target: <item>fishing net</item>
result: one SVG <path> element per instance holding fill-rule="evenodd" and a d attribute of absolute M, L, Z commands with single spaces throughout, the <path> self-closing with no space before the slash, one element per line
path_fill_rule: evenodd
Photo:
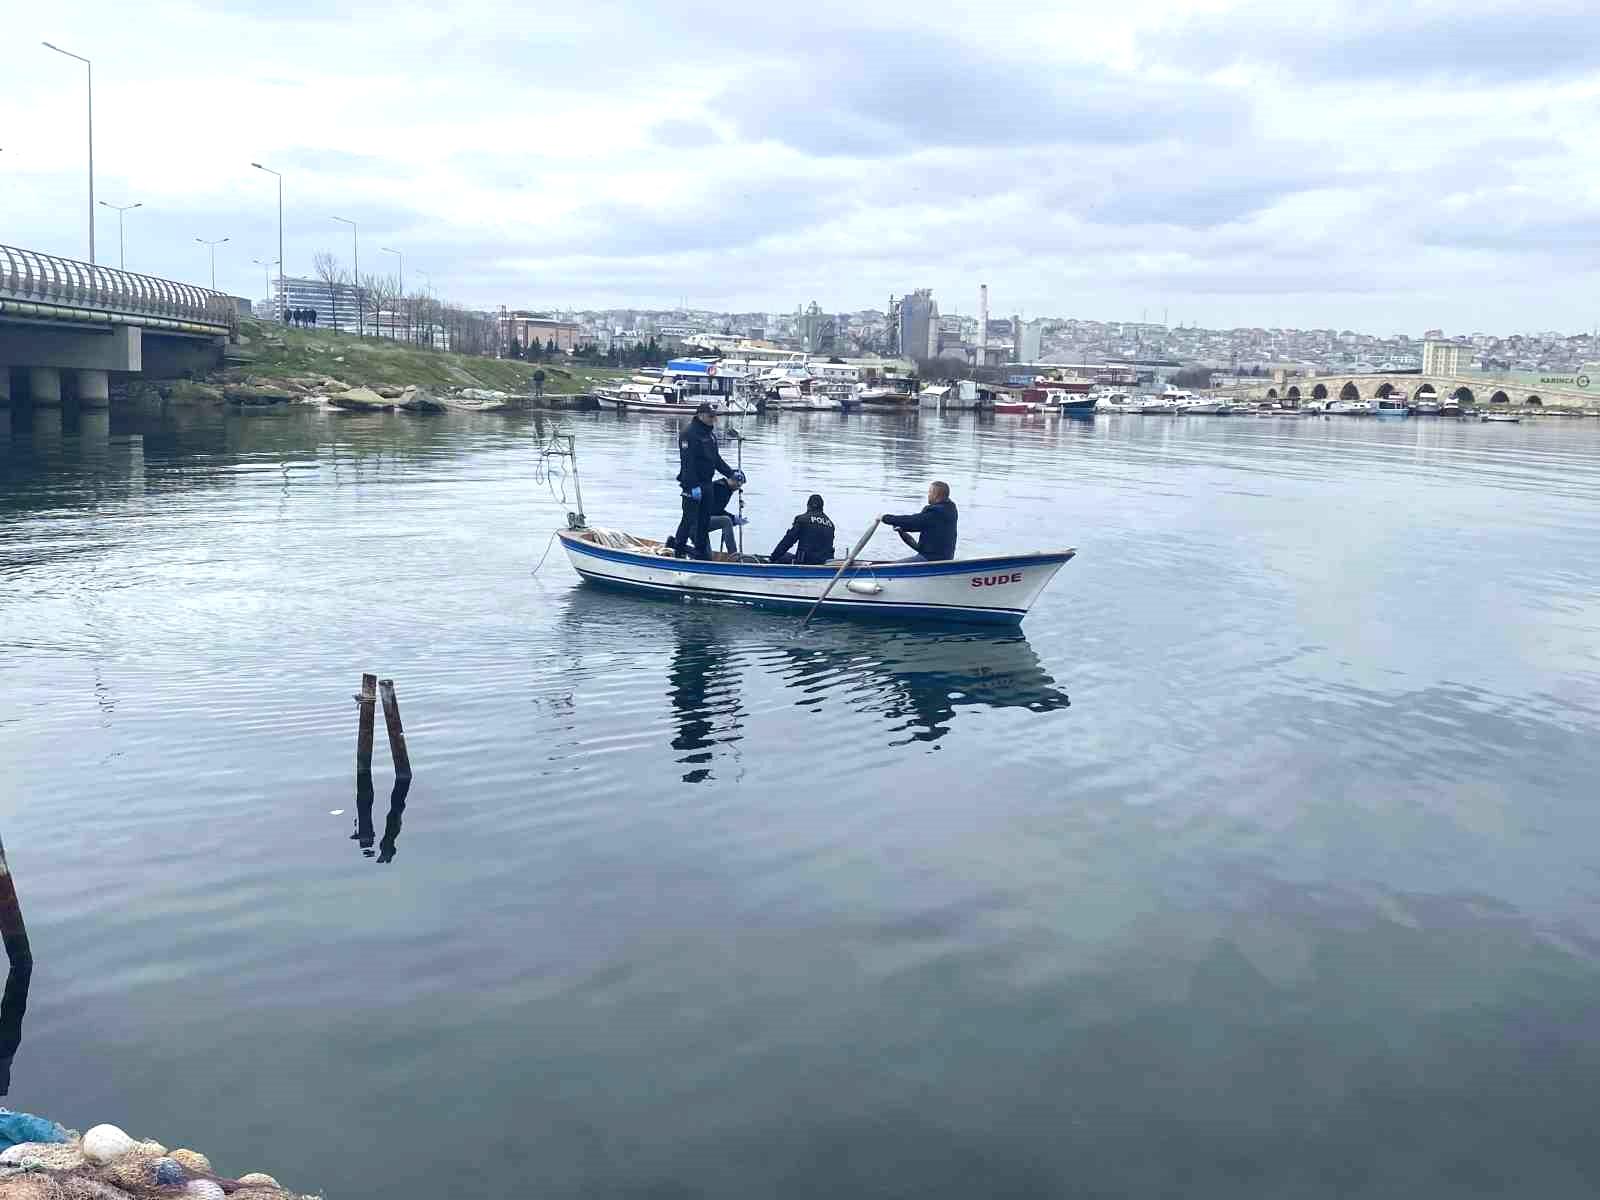
<path fill-rule="evenodd" d="M 136 1143 L 107 1162 L 96 1163 L 85 1156 L 81 1137 L 73 1133 L 66 1143 L 19 1143 L 0 1156 L 0 1200 L 271 1200 L 317 1200 L 282 1188 L 269 1176 L 255 1172 L 235 1180 L 214 1174 L 205 1156 L 189 1150 L 166 1152 L 155 1143 Z"/>

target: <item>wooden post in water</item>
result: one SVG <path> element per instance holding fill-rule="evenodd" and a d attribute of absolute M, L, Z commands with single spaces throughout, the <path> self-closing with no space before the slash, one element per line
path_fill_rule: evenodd
<path fill-rule="evenodd" d="M 386 722 L 388 736 L 397 778 L 409 779 L 412 775 L 394 686 L 391 678 L 378 681 Z"/>
<path fill-rule="evenodd" d="M 377 677 L 371 674 L 362 674 L 361 693 L 354 698 L 358 701 L 359 715 L 357 757 L 357 773 L 371 775 L 375 714 L 377 698 Z"/>
<path fill-rule="evenodd" d="M 3 842 L 0 842 L 0 932 L 8 960 L 14 966 L 31 968 L 32 961 L 31 950 L 13 879 L 5 855 Z"/>

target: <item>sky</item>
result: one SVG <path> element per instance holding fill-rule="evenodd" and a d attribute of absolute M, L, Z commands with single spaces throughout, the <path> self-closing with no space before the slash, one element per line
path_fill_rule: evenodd
<path fill-rule="evenodd" d="M 1600 27 L 1591 3 L 1228 3 L 912 3 L 759 5 L 601 0 L 533 8 L 466 0 L 430 5 L 76 0 L 64 7 L 0 0 L 0 244 L 88 257 L 85 67 L 40 45 L 45 39 L 94 61 L 96 198 L 143 207 L 125 214 L 127 268 L 202 284 L 210 282 L 207 239 L 217 239 L 217 287 L 258 298 L 277 247 L 277 181 L 252 161 L 283 173 L 287 272 L 307 275 L 319 250 L 352 259 L 349 218 L 359 223 L 361 271 L 405 269 L 406 283 L 475 307 L 691 307 L 733 311 L 884 308 L 889 295 L 932 286 L 943 312 L 975 313 L 979 283 L 989 284 L 992 314 L 1235 326 L 1344 327 L 1372 333 L 1582 331 L 1600 322 Z M 97 208 L 98 259 L 118 263 L 118 214 Z"/>

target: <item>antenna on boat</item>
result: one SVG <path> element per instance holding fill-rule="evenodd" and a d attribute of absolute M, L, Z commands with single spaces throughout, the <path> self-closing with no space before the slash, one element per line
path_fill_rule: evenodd
<path fill-rule="evenodd" d="M 564 436 L 567 446 L 566 453 L 572 464 L 577 512 L 568 514 L 569 528 L 582 529 L 586 527 L 586 519 L 581 492 L 581 485 L 575 448 L 575 435 L 569 434 Z"/>

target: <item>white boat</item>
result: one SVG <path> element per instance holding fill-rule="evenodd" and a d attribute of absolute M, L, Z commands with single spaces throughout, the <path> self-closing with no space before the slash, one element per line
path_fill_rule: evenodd
<path fill-rule="evenodd" d="M 1159 397 L 1147 398 L 1138 404 L 1136 411 L 1144 415 L 1175 415 L 1179 410 L 1175 401 Z"/>
<path fill-rule="evenodd" d="M 843 407 L 840 397 L 818 378 L 811 377 L 796 379 L 785 376 L 762 376 L 758 382 L 761 389 L 762 401 L 767 409 L 805 411 L 840 411 Z"/>
<path fill-rule="evenodd" d="M 1520 423 L 1520 418 L 1519 414 L 1508 412 L 1487 412 L 1480 414 L 1479 419 L 1481 423 Z"/>
<path fill-rule="evenodd" d="M 1094 400 L 1094 412 L 1099 413 L 1135 413 L 1139 411 L 1137 403 L 1125 392 L 1107 389 L 1098 389 L 1090 395 Z"/>
<path fill-rule="evenodd" d="M 595 394 L 600 408 L 620 411 L 692 413 L 701 402 L 709 403 L 719 413 L 742 415 L 753 411 L 744 401 L 729 397 L 689 393 L 679 384 L 641 374 L 616 387 L 598 389 Z"/>
<path fill-rule="evenodd" d="M 914 409 L 917 405 L 917 386 L 915 380 L 899 377 L 886 377 L 880 382 L 871 384 L 863 383 L 857 384 L 855 398 L 865 409 Z"/>
<path fill-rule="evenodd" d="M 854 561 L 824 600 L 820 610 L 831 614 L 888 618 L 898 620 L 1018 625 L 1062 565 L 1075 556 L 1075 549 L 943 561 L 891 562 Z M 843 559 L 822 565 L 777 564 L 759 556 L 716 555 L 712 560 L 676 559 L 660 542 L 616 531 L 585 526 L 557 531 L 574 568 L 586 583 L 672 599 L 746 604 L 809 611 L 837 572 Z"/>
<path fill-rule="evenodd" d="M 1443 404 L 1437 400 L 1416 400 L 1412 407 L 1412 412 L 1419 416 L 1434 416 L 1441 415 L 1443 411 Z"/>
<path fill-rule="evenodd" d="M 1375 415 L 1384 418 L 1406 418 L 1409 414 L 1408 404 L 1403 398 L 1393 397 L 1384 397 L 1376 400 Z"/>
<path fill-rule="evenodd" d="M 1459 418 L 1461 415 L 1461 406 L 1458 400 L 1452 398 L 1448 398 L 1440 402 L 1439 411 L 1439 415 L 1449 417 L 1455 417 Z"/>
<path fill-rule="evenodd" d="M 1186 402 L 1179 402 L 1177 410 L 1180 415 L 1230 415 L 1233 407 L 1225 402 L 1193 398 Z"/>
<path fill-rule="evenodd" d="M 1324 410 L 1331 415 L 1352 415 L 1357 416 L 1372 415 L 1373 407 L 1370 401 L 1359 399 L 1350 401 L 1342 400 L 1331 401 Z"/>

